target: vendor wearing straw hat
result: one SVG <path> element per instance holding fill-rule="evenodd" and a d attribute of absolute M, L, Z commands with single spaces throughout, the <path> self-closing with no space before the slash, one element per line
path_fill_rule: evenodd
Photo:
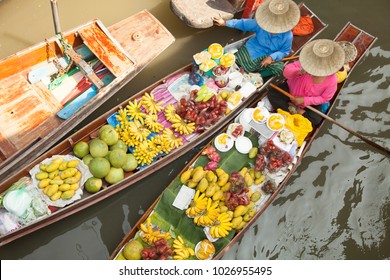
<path fill-rule="evenodd" d="M 318 125 L 322 118 L 317 114 L 310 110 L 305 110 L 304 107 L 310 105 L 318 110 L 321 110 L 321 105 L 330 101 L 337 89 L 337 77 L 335 73 L 343 66 L 345 59 L 345 53 L 342 47 L 337 43 L 331 40 L 325 39 L 317 39 L 307 44 L 302 50 L 299 57 L 299 61 L 287 64 L 283 72 L 288 81 L 281 85 L 280 87 L 289 92 L 294 96 L 291 100 L 280 92 L 271 89 L 268 95 L 268 99 L 275 109 L 280 108 L 286 111 L 290 109 L 290 102 L 298 107 L 297 113 L 301 114 L 311 121 L 314 126 Z"/>
<path fill-rule="evenodd" d="M 259 5 L 256 11 L 255 19 L 234 19 L 226 21 L 221 18 L 214 18 L 214 23 L 219 26 L 225 26 L 245 31 L 255 32 L 257 34 L 247 41 L 238 51 L 236 54 L 236 62 L 248 72 L 259 72 L 262 77 L 275 76 L 280 76 L 283 71 L 283 63 L 278 61 L 290 54 L 292 46 L 293 35 L 291 30 L 296 26 L 300 18 L 300 10 L 296 3 L 290 0 L 266 0 Z"/>

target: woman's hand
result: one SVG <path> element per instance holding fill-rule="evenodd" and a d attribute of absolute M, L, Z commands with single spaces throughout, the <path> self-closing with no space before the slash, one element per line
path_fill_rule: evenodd
<path fill-rule="evenodd" d="M 304 97 L 292 97 L 291 100 L 295 105 L 303 105 L 304 103 Z"/>
<path fill-rule="evenodd" d="M 226 26 L 226 24 L 225 20 L 220 17 L 214 17 L 213 20 L 214 24 L 218 26 Z"/>
<path fill-rule="evenodd" d="M 269 56 L 268 56 L 262 60 L 261 65 L 262 67 L 266 67 L 267 66 L 273 62 L 273 59 Z"/>

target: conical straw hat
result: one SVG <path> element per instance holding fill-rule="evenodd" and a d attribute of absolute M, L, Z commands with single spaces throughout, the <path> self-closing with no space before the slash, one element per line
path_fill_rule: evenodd
<path fill-rule="evenodd" d="M 303 69 L 308 73 L 315 76 L 327 76 L 336 73 L 344 65 L 345 55 L 343 48 L 337 43 L 331 40 L 325 39 L 317 39 L 307 44 L 302 50 L 299 56 L 299 60 Z"/>
<path fill-rule="evenodd" d="M 288 31 L 295 27 L 298 23 L 300 18 L 300 10 L 296 3 L 290 0 L 266 0 L 260 4 L 256 11 L 255 18 L 260 27 L 267 31 L 271 33 L 283 33 Z"/>
<path fill-rule="evenodd" d="M 353 61 L 356 59 L 357 55 L 357 49 L 353 43 L 346 41 L 340 41 L 338 42 L 337 42 L 343 49 L 345 53 L 345 59 L 344 63 L 348 63 Z"/>

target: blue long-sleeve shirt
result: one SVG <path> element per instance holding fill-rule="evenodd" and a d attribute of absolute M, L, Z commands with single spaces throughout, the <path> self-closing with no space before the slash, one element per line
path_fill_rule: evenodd
<path fill-rule="evenodd" d="M 273 60 L 278 61 L 283 58 L 287 56 L 291 52 L 293 36 L 292 31 L 288 31 L 283 33 L 273 34 L 273 35 L 260 27 L 257 23 L 255 19 L 234 19 L 226 21 L 226 26 L 232 28 L 238 29 L 244 31 L 255 32 L 255 36 L 249 39 L 246 44 L 247 49 L 250 55 L 253 60 L 258 58 L 262 56 L 270 56 Z"/>

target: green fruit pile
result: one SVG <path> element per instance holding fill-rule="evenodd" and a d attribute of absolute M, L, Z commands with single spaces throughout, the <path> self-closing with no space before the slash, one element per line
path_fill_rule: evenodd
<path fill-rule="evenodd" d="M 88 180 L 85 185 L 87 191 L 91 193 L 95 193 L 101 189 L 103 183 L 103 179 L 109 184 L 114 184 L 124 179 L 124 173 L 135 170 L 138 166 L 137 161 L 133 154 L 127 154 L 128 146 L 123 141 L 119 139 L 119 135 L 113 126 L 107 124 L 101 127 L 98 132 L 99 137 L 92 139 L 89 143 L 82 141 L 78 142 L 73 148 L 73 153 L 82 160 L 88 167 L 93 177 Z"/>

